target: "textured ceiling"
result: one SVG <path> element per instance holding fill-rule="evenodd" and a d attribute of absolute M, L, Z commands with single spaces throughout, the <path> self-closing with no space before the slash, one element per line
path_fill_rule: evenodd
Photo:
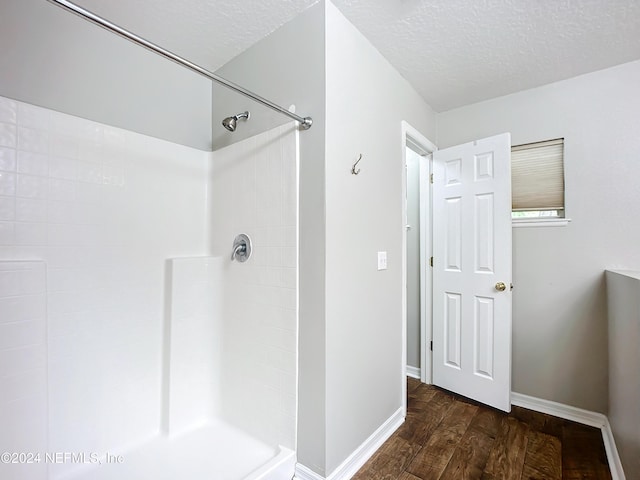
<path fill-rule="evenodd" d="M 437 112 L 545 84 L 640 58 L 640 0 L 332 0 L 343 13 L 414 87 Z M 317 1 L 311 0 L 115 0 L 76 0 L 79 4 L 213 71 Z"/>
<path fill-rule="evenodd" d="M 400 72 L 436 111 L 441 111 L 545 84 L 640 58 L 640 0 L 348 0 L 335 0 L 335 4 Z"/>

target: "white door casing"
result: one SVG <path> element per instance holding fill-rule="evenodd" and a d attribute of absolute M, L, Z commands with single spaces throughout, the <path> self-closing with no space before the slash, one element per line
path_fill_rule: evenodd
<path fill-rule="evenodd" d="M 430 202 L 431 194 L 429 182 L 430 161 L 428 155 L 436 150 L 436 146 L 425 137 L 416 129 L 406 122 L 402 120 L 401 125 L 402 136 L 399 146 L 403 169 L 406 164 L 406 156 L 407 146 L 422 154 L 420 165 L 420 205 L 421 215 L 420 224 L 421 236 L 420 240 L 421 269 L 421 287 L 420 358 L 421 380 L 426 383 L 431 383 L 432 379 L 431 353 L 429 349 L 429 344 L 431 332 L 431 273 L 427 263 L 431 252 L 431 233 Z M 406 244 L 407 240 L 406 231 L 406 201 L 402 202 L 402 256 L 401 260 L 402 276 L 402 318 L 406 320 L 407 314 L 407 251 Z M 406 412 L 406 385 L 406 359 L 407 351 L 406 344 L 407 328 L 406 321 L 403 321 L 402 344 L 402 373 L 399 379 L 405 414 Z M 403 170 L 402 180 L 402 198 L 406 199 L 407 186 L 406 177 Z"/>
<path fill-rule="evenodd" d="M 433 163 L 433 298 L 433 380 L 436 385 L 504 411 L 510 411 L 511 375 L 511 286 L 512 237 L 511 212 L 510 137 L 507 133 L 434 152 Z M 500 281 L 506 287 L 502 292 Z"/>

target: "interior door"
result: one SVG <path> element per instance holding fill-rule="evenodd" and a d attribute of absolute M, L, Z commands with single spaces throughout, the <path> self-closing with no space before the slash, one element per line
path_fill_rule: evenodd
<path fill-rule="evenodd" d="M 433 380 L 436 385 L 505 411 L 510 411 L 511 375 L 511 270 L 512 248 L 510 151 L 510 135 L 507 133 L 434 152 L 433 165 Z"/>

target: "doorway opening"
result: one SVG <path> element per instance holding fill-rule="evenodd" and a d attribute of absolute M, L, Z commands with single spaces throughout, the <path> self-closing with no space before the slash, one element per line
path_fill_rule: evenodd
<path fill-rule="evenodd" d="M 402 158 L 404 169 L 402 192 L 404 200 L 402 216 L 404 220 L 403 237 L 403 316 L 404 320 L 403 337 L 404 341 L 403 356 L 405 371 L 403 378 L 404 391 L 406 389 L 405 375 L 418 378 L 424 383 L 431 383 L 431 357 L 430 353 L 431 329 L 431 275 L 429 261 L 431 257 L 431 192 L 430 188 L 431 158 L 437 147 L 408 123 L 402 121 Z"/>

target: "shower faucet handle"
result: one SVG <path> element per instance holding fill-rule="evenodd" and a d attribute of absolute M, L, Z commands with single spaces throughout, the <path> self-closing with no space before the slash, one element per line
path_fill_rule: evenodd
<path fill-rule="evenodd" d="M 239 244 L 237 245 L 236 245 L 232 254 L 232 260 L 240 256 L 245 256 L 246 252 L 246 245 L 244 244 Z"/>
<path fill-rule="evenodd" d="M 252 250 L 251 241 L 247 234 L 240 234 L 235 237 L 232 250 L 231 259 L 232 261 L 235 260 L 241 263 L 245 262 L 250 258 Z"/>

